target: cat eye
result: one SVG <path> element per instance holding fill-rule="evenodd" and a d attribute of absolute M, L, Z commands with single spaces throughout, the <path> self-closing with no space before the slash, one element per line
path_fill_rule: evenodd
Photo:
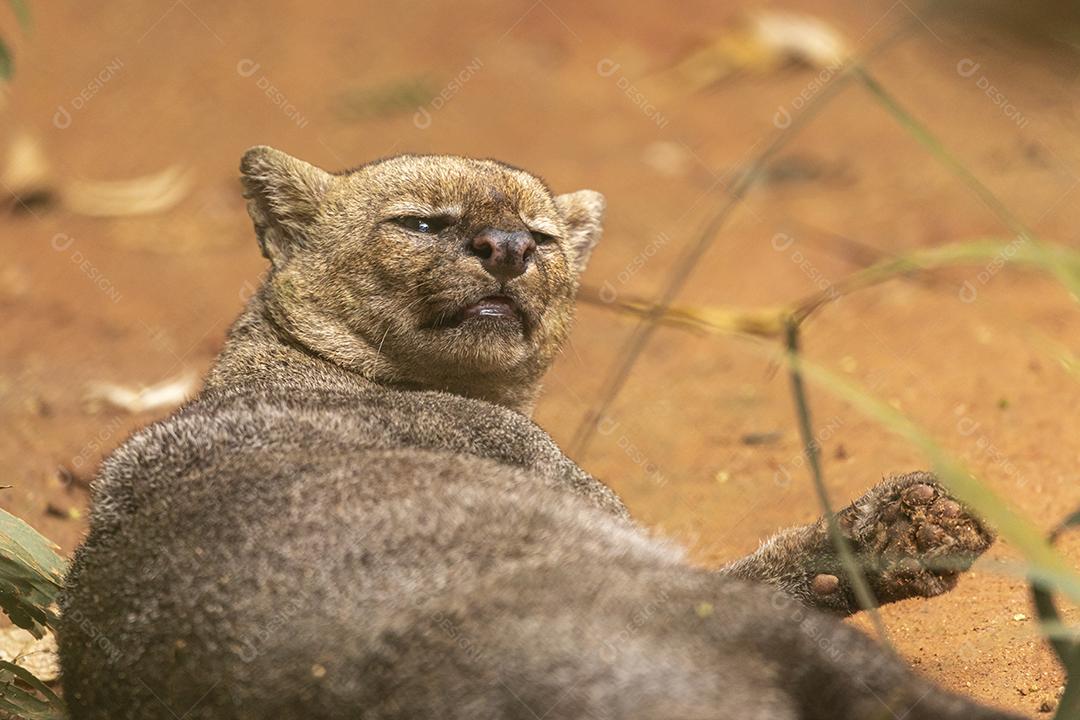
<path fill-rule="evenodd" d="M 408 230 L 424 234 L 436 234 L 440 232 L 451 224 L 450 220 L 446 218 L 436 217 L 403 216 L 394 219 L 394 222 Z"/>

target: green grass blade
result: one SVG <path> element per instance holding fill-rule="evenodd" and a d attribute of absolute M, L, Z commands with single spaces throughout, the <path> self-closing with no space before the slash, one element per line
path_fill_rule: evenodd
<path fill-rule="evenodd" d="M 956 158 L 930 130 L 901 105 L 897 98 L 890 93 L 864 66 L 853 70 L 862 84 L 896 121 L 937 159 L 964 182 L 985 204 L 1007 224 L 1010 230 L 1018 235 L 1030 236 L 1029 229 L 1002 201 Z"/>
<path fill-rule="evenodd" d="M 779 131 L 750 162 L 728 190 L 728 196 L 707 220 L 698 236 L 676 262 L 675 268 L 667 278 L 655 304 L 662 312 L 670 307 L 694 270 L 700 265 L 699 260 L 709 248 L 744 199 L 763 176 L 767 164 L 845 88 L 855 76 L 851 71 L 893 45 L 916 28 L 918 23 L 910 19 L 861 57 L 852 59 L 835 73 L 829 82 L 794 115 L 789 125 Z M 656 316 L 644 318 L 634 329 L 630 337 L 616 356 L 614 369 L 607 375 L 598 399 L 583 418 L 570 442 L 570 454 L 581 462 L 589 448 L 600 420 L 607 415 L 656 329 Z"/>
<path fill-rule="evenodd" d="M 11 662 L 0 660 L 0 671 L 9 673 L 30 686 L 36 691 L 42 695 L 47 702 L 55 706 L 59 707 L 63 706 L 62 700 L 42 681 L 26 669 Z"/>
<path fill-rule="evenodd" d="M 1076 650 L 1073 654 L 1065 664 L 1067 669 L 1069 679 L 1066 685 L 1065 691 L 1060 700 L 1053 720 L 1077 720 L 1080 716 L 1080 650 Z"/>
<path fill-rule="evenodd" d="M 834 395 L 845 400 L 861 412 L 917 446 L 929 459 L 941 482 L 956 496 L 997 529 L 1000 535 L 1020 551 L 1028 564 L 1028 577 L 1047 587 L 1053 588 L 1074 601 L 1080 601 L 1080 577 L 1062 556 L 1050 546 L 1035 526 L 1011 509 L 1008 504 L 975 478 L 916 424 L 890 406 L 831 371 L 802 359 L 799 365 L 807 377 Z"/>
<path fill-rule="evenodd" d="M 16 625 L 29 631 L 37 637 L 42 637 L 45 626 L 54 626 L 57 618 L 52 608 L 60 591 L 66 567 L 65 561 L 55 552 L 59 549 L 39 534 L 25 522 L 0 509 L 0 607 Z"/>
<path fill-rule="evenodd" d="M 1038 583 L 1033 583 L 1031 589 L 1034 602 L 1042 631 L 1047 638 L 1067 673 L 1067 683 L 1065 692 L 1061 699 L 1055 716 L 1056 720 L 1074 720 L 1080 716 L 1080 643 L 1075 636 L 1063 636 L 1055 632 L 1062 628 L 1061 618 L 1053 599 L 1053 594 L 1050 589 Z M 1071 528 L 1080 526 L 1080 509 L 1066 518 L 1050 535 L 1051 543 L 1061 534 Z"/>
<path fill-rule="evenodd" d="M 63 701 L 43 682 L 26 669 L 6 661 L 0 661 L 0 709 L 22 720 L 65 720 L 67 713 Z M 19 685 L 16 680 L 32 688 L 33 692 Z"/>
<path fill-rule="evenodd" d="M 1080 292 L 1080 280 L 1073 289 L 1070 278 L 1080 278 L 1080 251 L 1056 243 L 1036 243 L 1025 238 L 1008 241 L 992 238 L 979 239 L 912 251 L 875 264 L 847 275 L 823 290 L 808 297 L 796 304 L 795 314 L 800 321 L 834 300 L 857 291 L 918 271 L 924 271 L 969 265 L 980 262 L 1008 264 L 1040 270 L 1058 278 L 1073 293 Z"/>
<path fill-rule="evenodd" d="M 1031 251 L 1037 254 L 1041 251 L 1041 242 L 1032 229 L 1028 226 L 954 155 L 944 145 L 924 124 L 919 121 L 878 81 L 874 78 L 864 66 L 851 69 L 872 96 L 908 133 L 928 150 L 930 154 L 955 175 L 1020 238 L 1030 241 Z M 1071 292 L 1076 299 L 1080 302 L 1080 273 L 1075 266 L 1059 266 L 1050 258 L 1046 258 L 1047 266 Z"/>
<path fill-rule="evenodd" d="M 818 500 L 825 514 L 829 535 L 852 585 L 859 606 L 868 613 L 879 639 L 883 644 L 891 646 L 886 628 L 877 609 L 878 605 L 861 566 L 857 561 L 848 540 L 840 529 L 824 480 L 820 462 L 819 448 L 813 430 L 810 410 L 805 391 L 800 365 L 798 324 L 792 320 L 787 325 L 786 342 L 789 359 L 790 380 L 804 448 Z"/>

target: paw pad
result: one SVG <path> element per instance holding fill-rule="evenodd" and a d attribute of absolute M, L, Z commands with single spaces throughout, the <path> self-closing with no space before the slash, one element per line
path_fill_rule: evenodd
<path fill-rule="evenodd" d="M 840 580 L 836 575 L 822 573 L 815 576 L 811 583 L 811 589 L 814 594 L 820 596 L 830 595 L 836 592 L 840 587 Z"/>
<path fill-rule="evenodd" d="M 931 501 L 936 495 L 934 487 L 924 483 L 918 483 L 908 488 L 903 492 L 903 496 L 906 501 L 911 504 L 925 504 Z"/>
<path fill-rule="evenodd" d="M 957 501 L 927 472 L 888 478 L 845 510 L 847 532 L 859 557 L 867 571 L 872 588 L 881 601 L 887 602 L 916 596 L 929 597 L 942 593 L 954 586 L 959 575 L 992 543 L 993 535 L 979 520 Z"/>

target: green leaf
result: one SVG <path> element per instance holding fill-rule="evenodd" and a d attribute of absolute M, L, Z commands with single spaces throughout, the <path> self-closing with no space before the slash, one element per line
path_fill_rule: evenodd
<path fill-rule="evenodd" d="M 0 509 L 0 607 L 16 625 L 29 631 L 37 637 L 42 637 L 45 626 L 55 626 L 57 618 L 53 607 L 61 588 L 67 563 L 57 554 L 58 547 L 44 538 L 25 522 Z"/>
<path fill-rule="evenodd" d="M 49 703 L 59 706 L 63 704 L 60 698 L 41 680 L 26 669 L 11 662 L 0 660 L 0 671 L 13 675 L 30 686 L 42 695 Z"/>
<path fill-rule="evenodd" d="M 23 720 L 65 720 L 67 713 L 63 701 L 43 682 L 26 669 L 6 661 L 0 661 L 0 710 L 10 713 Z M 16 681 L 24 683 L 37 693 L 32 692 L 18 685 Z"/>

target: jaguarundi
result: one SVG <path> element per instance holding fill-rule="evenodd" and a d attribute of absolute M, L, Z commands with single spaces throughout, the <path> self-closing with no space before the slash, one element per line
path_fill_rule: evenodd
<path fill-rule="evenodd" d="M 750 556 L 717 570 L 694 566 L 674 544 L 655 537 L 633 521 L 614 492 L 573 463 L 529 417 L 543 376 L 568 336 L 580 276 L 601 233 L 602 195 L 588 190 L 556 196 L 537 176 L 498 161 L 406 154 L 331 174 L 269 147 L 255 147 L 241 161 L 243 188 L 269 272 L 230 332 L 200 394 L 168 417 L 136 433 L 105 460 L 95 482 L 89 534 L 76 554 L 62 599 L 61 654 L 64 693 L 74 719 L 494 719 L 985 720 L 1015 717 L 941 689 L 838 617 L 857 611 L 854 594 L 821 522 L 782 532 Z M 880 602 L 940 594 L 992 541 L 990 532 L 925 472 L 888 478 L 838 515 Z"/>

